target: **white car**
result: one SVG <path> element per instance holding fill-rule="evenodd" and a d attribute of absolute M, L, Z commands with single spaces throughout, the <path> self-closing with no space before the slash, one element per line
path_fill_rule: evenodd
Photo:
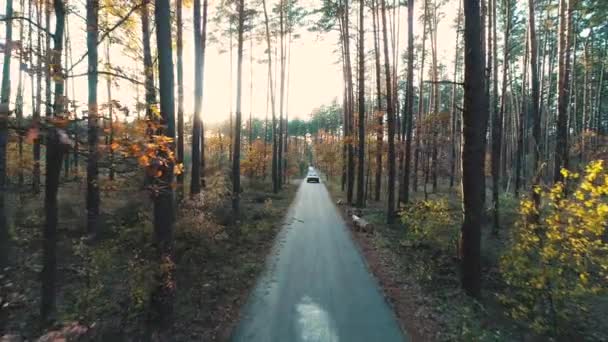
<path fill-rule="evenodd" d="M 309 172 L 306 178 L 307 183 L 320 183 L 320 179 L 318 175 L 314 172 Z"/>

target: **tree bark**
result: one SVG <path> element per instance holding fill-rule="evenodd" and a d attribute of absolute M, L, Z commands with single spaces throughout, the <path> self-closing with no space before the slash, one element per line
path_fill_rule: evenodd
<path fill-rule="evenodd" d="M 392 81 L 389 60 L 387 28 L 386 11 L 386 0 L 381 0 L 382 24 L 384 47 L 384 62 L 386 81 L 387 105 L 388 144 L 388 181 L 387 185 L 388 195 L 386 216 L 387 222 L 390 224 L 394 222 L 395 218 L 395 176 L 396 171 L 395 158 L 395 119 L 394 117 L 391 86 Z"/>
<path fill-rule="evenodd" d="M 375 188 L 374 199 L 375 201 L 379 201 L 380 197 L 382 174 L 382 165 L 384 130 L 383 123 L 384 119 L 384 115 L 382 107 L 381 78 L 380 55 L 381 53 L 379 49 L 379 36 L 378 32 L 379 30 L 377 0 L 372 0 L 372 17 L 374 29 L 374 47 L 376 80 L 377 102 L 377 106 L 375 116 L 377 117 L 376 148 L 376 164 L 375 183 L 374 190 Z"/>
<path fill-rule="evenodd" d="M 238 217 L 239 213 L 240 181 L 240 154 L 241 132 L 241 117 L 242 75 L 243 53 L 243 41 L 245 14 L 244 0 L 239 0 L 238 5 L 238 31 L 237 64 L 237 84 L 236 107 L 235 123 L 234 128 L 233 156 L 232 175 L 233 184 L 232 197 L 232 205 L 235 221 Z"/>
<path fill-rule="evenodd" d="M 422 121 L 424 109 L 424 71 L 426 52 L 425 48 L 426 46 L 426 39 L 428 15 L 427 1 L 425 0 L 424 3 L 423 30 L 422 40 L 421 59 L 419 87 L 419 93 L 418 109 L 416 121 L 416 135 L 414 151 L 414 163 L 413 182 L 412 187 L 415 192 L 418 188 L 418 168 L 421 151 L 420 144 L 421 146 Z"/>
<path fill-rule="evenodd" d="M 540 194 L 533 190 L 540 184 L 540 159 L 541 133 L 540 100 L 540 88 L 538 70 L 538 50 L 536 34 L 534 0 L 528 0 L 529 20 L 530 60 L 531 94 L 532 100 L 531 109 L 531 113 L 533 120 L 533 127 L 532 131 L 533 139 L 532 147 L 533 151 L 532 174 L 532 197 L 537 209 L 540 207 Z"/>
<path fill-rule="evenodd" d="M 201 51 L 201 59 L 200 65 L 201 69 L 200 82 L 201 82 L 200 99 L 201 103 L 199 113 L 202 108 L 204 93 L 205 58 L 206 54 L 207 33 L 208 11 L 208 0 L 203 0 L 203 6 L 202 29 L 201 38 L 202 42 L 200 47 Z M 206 186 L 206 171 L 205 142 L 205 130 L 204 121 L 200 113 L 199 115 L 200 129 L 200 185 L 203 190 Z"/>
<path fill-rule="evenodd" d="M 1 87 L 0 92 L 0 105 L 5 106 L 3 111 L 0 115 L 0 267 L 6 266 L 8 255 L 8 242 L 9 238 L 8 224 L 6 214 L 6 187 L 7 179 L 6 172 L 7 162 L 8 124 L 10 94 L 11 88 L 10 71 L 10 67 L 12 48 L 12 21 L 6 21 L 6 40 L 4 55 Z M 6 5 L 6 11 L 5 15 L 8 17 L 13 17 L 13 0 L 7 0 Z"/>
<path fill-rule="evenodd" d="M 55 128 L 50 128 L 47 137 L 46 160 L 45 205 L 45 214 L 46 220 L 43 232 L 43 267 L 41 275 L 41 320 L 44 326 L 50 325 L 54 319 L 55 308 L 56 274 L 56 255 L 58 215 L 57 208 L 57 197 L 63 154 L 60 134 L 66 134 Z M 55 21 L 54 46 L 52 53 L 51 60 L 53 78 L 55 83 L 53 111 L 54 117 L 63 116 L 65 103 L 64 92 L 64 85 L 61 60 L 63 45 L 63 36 L 65 25 L 65 6 L 62 0 L 54 0 Z"/>
<path fill-rule="evenodd" d="M 354 112 L 353 90 L 352 67 L 350 55 L 349 11 L 349 0 L 344 0 L 345 7 L 343 15 L 344 17 L 344 32 L 343 43 L 344 47 L 347 88 L 346 100 L 347 104 L 345 114 L 347 118 L 346 123 L 348 127 L 347 142 L 347 200 L 348 204 L 353 203 L 354 182 L 355 176 L 354 153 L 354 135 L 353 133 L 354 127 L 353 123 L 354 119 L 353 110 Z"/>
<path fill-rule="evenodd" d="M 519 118 L 517 138 L 516 164 L 515 193 L 517 195 L 520 188 L 524 186 L 525 182 L 525 160 L 526 153 L 525 142 L 526 122 L 528 106 L 528 102 L 526 99 L 526 86 L 528 69 L 529 43 L 529 39 L 526 39 L 526 47 L 524 55 L 524 69 L 522 78 L 521 103 L 521 108 L 519 114 Z"/>
<path fill-rule="evenodd" d="M 558 115 L 557 120 L 556 143 L 554 173 L 554 182 L 562 181 L 561 168 L 568 168 L 568 117 L 570 78 L 570 48 L 572 23 L 571 16 L 571 0 L 560 0 L 559 5 L 559 20 L 558 79 Z"/>
<path fill-rule="evenodd" d="M 107 75 L 106 79 L 107 99 L 108 110 L 109 118 L 109 136 L 105 137 L 107 138 L 107 147 L 109 151 L 109 180 L 113 181 L 115 177 L 114 154 L 113 150 L 112 145 L 114 141 L 114 122 L 112 92 L 112 80 L 110 75 Z M 106 46 L 106 60 L 107 66 L 110 66 L 110 49 L 111 39 L 108 39 Z"/>
<path fill-rule="evenodd" d="M 284 131 L 283 132 L 284 124 L 284 117 L 283 113 L 284 107 L 284 84 L 285 80 L 284 57 L 284 0 L 279 0 L 278 7 L 279 5 L 279 68 L 280 72 L 279 105 L 278 138 L 278 160 L 277 164 L 278 184 L 279 189 L 281 189 L 284 181 L 283 167 L 284 155 L 284 143 L 283 139 Z"/>
<path fill-rule="evenodd" d="M 359 39 L 358 54 L 359 73 L 358 88 L 358 108 L 359 116 L 358 131 L 359 135 L 358 146 L 358 153 L 357 204 L 360 208 L 365 206 L 364 190 L 365 182 L 364 168 L 365 158 L 365 69 L 364 42 L 365 38 L 364 33 L 364 0 L 360 0 L 359 9 Z"/>
<path fill-rule="evenodd" d="M 451 189 L 454 186 L 455 180 L 457 153 L 457 121 L 458 123 L 457 117 L 461 116 L 460 111 L 457 111 L 456 103 L 457 99 L 457 76 L 460 64 L 458 59 L 459 55 L 459 43 L 461 27 L 462 7 L 462 0 L 459 0 L 459 6 L 457 14 L 456 35 L 456 44 L 454 60 L 454 69 L 452 90 L 451 107 L 450 111 L 451 115 L 451 138 L 450 136 L 451 143 L 450 150 L 451 154 L 450 161 L 450 176 L 449 185 Z"/>
<path fill-rule="evenodd" d="M 192 163 L 191 168 L 191 178 L 190 191 L 191 195 L 196 195 L 200 193 L 201 189 L 201 136 L 201 115 L 203 83 L 202 72 L 203 59 L 202 50 L 201 23 L 201 0 L 193 0 L 193 29 L 194 51 L 195 55 L 194 62 L 194 109 L 191 154 Z"/>
<path fill-rule="evenodd" d="M 509 44 L 511 23 L 510 14 L 511 3 L 507 0 L 505 7 L 506 28 L 504 38 L 503 57 L 501 102 L 500 111 L 498 111 L 495 101 L 491 107 L 493 119 L 492 122 L 492 150 L 491 161 L 492 183 L 493 222 L 493 232 L 497 233 L 499 229 L 499 212 L 500 170 L 502 145 L 503 117 L 506 106 L 507 74 L 507 70 L 510 46 Z M 498 102 L 497 81 L 496 76 L 494 79 L 494 100 Z M 493 12 L 494 35 L 496 34 L 495 29 L 496 22 L 495 18 L 496 14 L 496 9 L 494 6 Z M 497 40 L 494 36 L 494 53 L 496 53 L 496 44 Z M 496 74 L 497 65 L 495 65 L 494 70 Z"/>
<path fill-rule="evenodd" d="M 414 99 L 413 78 L 414 70 L 413 66 L 414 58 L 414 36 L 413 32 L 414 28 L 413 22 L 414 14 L 414 0 L 408 0 L 408 27 L 407 64 L 407 84 L 404 117 L 406 129 L 405 136 L 405 159 L 403 180 L 404 188 L 404 195 L 403 200 L 405 204 L 409 203 L 409 192 L 411 160 L 412 121 L 413 115 L 413 103 Z"/>
<path fill-rule="evenodd" d="M 88 148 L 89 156 L 87 160 L 87 192 L 86 196 L 87 218 L 87 231 L 90 236 L 96 237 L 98 229 L 98 220 L 100 203 L 98 159 L 99 161 L 98 142 L 99 138 L 98 115 L 98 102 L 97 98 L 98 82 L 98 52 L 97 45 L 99 28 L 98 23 L 99 0 L 87 0 L 87 27 L 88 77 Z"/>
<path fill-rule="evenodd" d="M 40 192 L 41 177 L 40 166 L 41 149 L 40 142 L 40 137 L 35 137 L 33 144 L 33 157 L 34 161 L 32 178 L 32 189 L 35 195 Z M 33 113 L 33 127 L 39 128 L 42 99 L 42 73 L 38 72 L 36 76 L 36 82 L 37 86 L 36 93 L 36 104 Z M 37 70 L 42 71 L 43 60 L 42 51 L 43 52 L 41 34 L 37 34 Z M 35 2 L 37 12 L 36 16 L 38 25 L 40 25 L 42 21 L 42 13 L 43 5 Z"/>
<path fill-rule="evenodd" d="M 154 70 L 151 52 L 151 37 L 149 21 L 149 0 L 143 0 L 141 11 L 142 37 L 144 70 L 145 80 L 146 117 L 147 120 L 152 120 L 153 117 L 152 112 L 152 107 L 156 102 L 156 93 L 154 83 Z"/>
<path fill-rule="evenodd" d="M 158 254 L 160 270 L 157 281 L 157 286 L 152 293 L 151 304 L 151 316 L 149 321 L 152 333 L 161 339 L 165 339 L 172 325 L 173 305 L 175 294 L 175 271 L 173 251 L 173 234 L 175 218 L 174 195 L 172 185 L 174 177 L 173 169 L 174 161 L 170 159 L 167 153 L 163 153 L 168 162 L 162 170 L 161 176 L 155 179 L 155 184 L 159 190 L 153 194 L 154 215 L 153 222 L 155 237 L 155 245 Z M 169 0 L 155 0 L 156 37 L 158 52 L 158 65 L 161 124 L 165 127 L 158 133 L 170 139 L 175 139 L 175 130 L 174 73 L 172 56 L 171 18 Z M 174 146 L 172 142 L 170 148 L 174 151 Z"/>
<path fill-rule="evenodd" d="M 462 273 L 462 286 L 467 294 L 474 297 L 479 297 L 481 290 L 481 265 L 480 258 L 481 236 L 481 226 L 483 219 L 485 182 L 484 169 L 485 137 L 487 122 L 487 101 L 483 98 L 487 95 L 484 90 L 484 66 L 482 49 L 481 31 L 480 0 L 464 0 L 465 28 L 464 36 L 465 48 L 465 97 L 463 117 L 463 137 L 464 141 L 462 154 L 463 166 L 463 177 L 462 182 L 464 218 L 461 230 Z"/>
<path fill-rule="evenodd" d="M 275 95 L 273 89 L 272 59 L 272 49 L 268 13 L 265 0 L 262 0 L 265 20 L 264 19 L 267 46 L 268 68 L 268 74 L 270 86 L 270 95 L 272 115 L 272 128 L 271 133 L 273 138 L 272 159 L 272 168 L 271 175 L 273 187 L 273 192 L 277 193 L 279 188 L 277 167 L 278 168 L 277 148 L 276 127 Z"/>
<path fill-rule="evenodd" d="M 183 23 L 182 14 L 183 0 L 176 0 L 176 17 L 177 35 L 176 40 L 177 58 L 176 62 L 177 82 L 177 157 L 176 163 L 182 164 L 184 160 L 184 110 L 183 63 Z M 183 193 L 184 172 L 180 172 L 177 176 L 178 190 Z"/>

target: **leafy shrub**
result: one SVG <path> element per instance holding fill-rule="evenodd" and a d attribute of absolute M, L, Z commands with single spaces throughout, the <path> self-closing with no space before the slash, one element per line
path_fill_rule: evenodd
<path fill-rule="evenodd" d="M 606 293 L 608 289 L 608 243 L 605 236 L 608 223 L 608 172 L 601 161 L 594 161 L 587 166 L 583 177 L 579 180 L 579 174 L 561 170 L 565 180 L 548 189 L 537 188 L 533 189 L 541 198 L 541 207 L 537 208 L 531 199 L 521 200 L 519 218 L 513 231 L 511 244 L 501 261 L 501 270 L 506 282 L 510 287 L 510 293 L 499 296 L 503 302 L 508 305 L 510 315 L 540 333 L 562 334 L 573 319 L 585 313 L 587 298 Z"/>
<path fill-rule="evenodd" d="M 437 200 L 423 200 L 414 202 L 400 213 L 401 222 L 406 226 L 406 238 L 416 244 L 433 246 L 446 250 L 456 245 L 458 230 L 456 227 L 457 220 L 454 214 L 450 209 L 447 200 L 443 199 Z"/>

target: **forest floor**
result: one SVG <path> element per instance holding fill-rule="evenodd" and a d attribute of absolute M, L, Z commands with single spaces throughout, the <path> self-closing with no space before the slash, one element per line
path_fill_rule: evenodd
<path fill-rule="evenodd" d="M 416 245 L 407 240 L 403 224 L 386 225 L 385 220 L 385 203 L 369 200 L 365 209 L 354 209 L 346 205 L 341 206 L 346 222 L 352 222 L 350 216 L 354 210 L 373 225 L 372 233 L 358 231 L 351 223 L 351 231 L 354 238 L 402 324 L 407 330 L 414 341 L 548 341 L 548 336 L 539 336 L 507 316 L 505 308 L 501 305 L 497 295 L 503 292 L 505 285 L 501 278 L 498 265 L 501 254 L 505 247 L 509 230 L 514 224 L 517 217 L 517 202 L 511 198 L 504 198 L 501 215 L 502 227 L 506 227 L 497 237 L 491 233 L 490 224 L 483 228 L 482 243 L 482 265 L 484 290 L 480 302 L 467 297 L 460 287 L 459 263 L 457 255 L 457 245 L 439 247 L 431 245 Z M 599 312 L 590 316 L 598 320 L 583 320 L 572 327 L 572 335 L 557 337 L 556 341 L 603 341 L 602 336 L 608 336 L 604 324 L 607 305 L 600 303 L 593 308 Z M 434 194 L 428 193 L 428 199 L 447 198 L 453 215 L 460 215 L 460 204 L 456 187 L 451 190 L 446 187 Z M 337 178 L 326 184 L 336 202 L 345 203 L 345 198 Z M 425 198 L 421 191 L 413 194 L 414 201 Z M 446 227 L 456 233 L 459 227 Z"/>
<path fill-rule="evenodd" d="M 57 256 L 57 330 L 73 321 L 92 328 L 87 335 L 94 341 L 120 340 L 127 341 L 139 340 L 144 333 L 149 305 L 148 300 L 158 265 L 152 243 L 151 206 L 149 193 L 141 189 L 141 183 L 132 180 L 144 178 L 131 175 L 123 179 L 103 183 L 99 238 L 93 243 L 87 242 L 85 231 L 84 185 L 81 180 L 63 183 L 59 196 L 59 222 Z M 230 199 L 227 181 L 219 176 L 208 177 L 204 196 L 199 200 L 185 200 L 180 204 L 175 229 L 175 252 L 177 283 L 174 317 L 174 337 L 176 341 L 224 341 L 228 339 L 239 311 L 260 272 L 296 190 L 296 182 L 286 185 L 280 193 L 273 194 L 269 183 L 244 181 L 245 190 L 241 196 L 242 213 L 238 226 L 231 225 Z M 38 321 L 40 290 L 39 273 L 42 267 L 41 230 L 43 223 L 42 196 L 23 194 L 10 199 L 12 228 L 11 265 L 0 273 L 0 335 L 18 336 L 17 340 L 31 340 L 42 334 Z"/>

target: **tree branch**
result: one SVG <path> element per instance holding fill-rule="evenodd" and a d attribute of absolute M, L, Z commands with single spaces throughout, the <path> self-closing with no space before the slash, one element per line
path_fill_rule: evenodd
<path fill-rule="evenodd" d="M 4 17 L 0 18 L 0 22 L 12 20 L 24 20 L 38 28 L 39 30 L 44 31 L 44 32 L 52 37 L 54 36 L 54 34 L 50 32 L 45 28 L 34 21 L 30 18 L 21 16 L 13 16 L 9 18 Z"/>
<path fill-rule="evenodd" d="M 464 86 L 464 83 L 460 82 L 456 82 L 448 80 L 433 81 L 429 80 L 425 80 L 424 83 L 439 84 L 448 84 L 455 85 Z"/>
<path fill-rule="evenodd" d="M 115 30 L 121 25 L 129 19 L 132 14 L 143 6 L 144 2 L 143 2 L 133 7 L 124 17 L 123 17 L 117 21 L 114 25 L 104 32 L 98 40 L 96 45 L 99 45 Z M 68 72 L 72 71 L 76 66 L 85 60 L 88 55 L 88 50 L 74 63 L 73 63 Z"/>
<path fill-rule="evenodd" d="M 145 86 L 145 83 L 128 76 L 123 74 L 119 74 L 111 72 L 103 71 L 99 71 L 98 70 L 97 75 L 104 75 L 118 78 L 126 80 L 131 82 L 132 83 Z M 69 78 L 74 78 L 88 76 L 89 72 L 87 72 L 79 74 L 71 75 L 65 76 Z M 156 90 L 158 90 L 157 86 L 156 88 L 155 86 Z"/>

